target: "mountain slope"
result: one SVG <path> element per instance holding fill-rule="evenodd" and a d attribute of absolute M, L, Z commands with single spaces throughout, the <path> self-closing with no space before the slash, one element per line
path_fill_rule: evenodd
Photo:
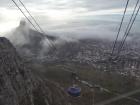
<path fill-rule="evenodd" d="M 56 84 L 51 82 L 48 80 L 44 80 L 39 78 L 32 74 L 31 70 L 27 68 L 25 64 L 22 61 L 22 60 L 11 43 L 5 38 L 0 37 L 0 105 L 67 105 L 68 103 L 67 98 L 65 94 L 58 84 Z"/>

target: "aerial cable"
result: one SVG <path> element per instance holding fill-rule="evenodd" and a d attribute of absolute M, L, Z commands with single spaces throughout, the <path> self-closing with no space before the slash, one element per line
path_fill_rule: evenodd
<path fill-rule="evenodd" d="M 87 86 L 90 88 L 99 88 L 100 90 L 110 94 L 112 94 L 118 97 L 112 98 L 113 99 L 109 100 L 109 103 L 117 101 L 123 99 L 123 98 L 134 101 L 138 103 L 140 103 L 140 100 L 136 99 L 137 98 L 129 97 L 132 95 L 138 93 L 136 92 L 140 92 L 140 89 L 138 89 L 138 90 L 123 94 L 117 93 L 110 90 L 101 86 L 102 85 L 93 84 L 89 83 L 89 82 L 82 79 L 80 78 L 82 77 L 78 77 L 81 75 L 79 75 L 75 72 L 70 69 L 72 68 L 69 68 L 63 65 L 64 66 L 59 66 L 57 67 L 62 67 L 62 70 L 70 73 L 76 73 L 77 78 L 76 79 L 78 82 Z M 99 104 L 99 105 L 103 105 L 104 104 Z M 104 103 L 105 104 L 106 103 L 102 102 L 100 103 Z M 68 69 L 70 70 L 67 70 Z M 107 101 L 108 103 L 108 100 Z"/>
<path fill-rule="evenodd" d="M 122 43 L 118 52 L 118 57 L 123 47 L 127 37 L 128 37 L 129 34 L 134 24 L 138 14 L 140 9 L 140 4 L 139 6 L 136 13 L 131 25 L 130 26 L 127 33 L 126 34 Z"/>
<path fill-rule="evenodd" d="M 129 33 L 129 32 L 131 29 L 130 27 L 132 27 L 133 26 L 133 21 L 135 21 L 135 19 L 133 19 L 133 17 L 136 18 L 137 15 L 138 15 L 139 10 L 137 10 L 137 13 L 135 14 L 139 2 L 139 0 L 137 0 L 137 2 L 134 8 L 133 13 L 132 14 L 130 20 L 127 26 L 126 30 L 122 39 L 122 42 L 121 42 L 118 50 L 118 55 L 120 51 L 122 50 L 122 47 L 123 47 L 124 43 Z M 134 15 L 135 15 L 135 16 Z M 132 19 L 133 19 L 133 20 Z M 132 23 L 132 24 L 131 24 Z"/>
<path fill-rule="evenodd" d="M 35 26 L 25 14 L 22 10 L 14 0 L 11 1 L 18 7 L 18 8 L 25 17 L 34 28 L 37 32 L 38 30 Z"/>
<path fill-rule="evenodd" d="M 39 30 L 36 27 L 31 21 L 25 14 L 22 10 L 14 0 L 11 1 L 17 6 L 21 13 L 25 16 L 26 19 L 27 19 L 29 22 L 34 27 L 35 30 L 39 32 Z M 55 48 L 54 45 L 51 44 L 51 42 L 49 43 L 50 44 L 49 46 L 51 47 L 52 46 Z M 24 6 L 27 9 L 24 4 L 21 2 Z M 27 13 L 33 17 L 30 13 Z M 48 41 L 50 40 L 47 38 Z M 26 10 L 27 11 L 27 10 Z M 29 11 L 28 11 L 29 12 Z M 33 19 L 33 18 L 32 19 Z M 35 19 L 34 19 L 35 20 Z M 37 23 L 37 22 L 36 22 Z M 38 24 L 39 25 L 39 24 Z M 40 26 L 39 27 L 40 27 Z M 43 32 L 44 33 L 44 32 Z M 50 45 L 51 45 L 51 46 Z"/>
<path fill-rule="evenodd" d="M 32 19 L 38 27 L 43 34 L 45 34 L 45 33 L 36 20 L 31 14 L 30 11 L 29 11 L 21 0 L 19 0 L 19 1 L 24 8 Z M 49 39 L 47 38 L 48 43 L 53 47 L 55 48 L 55 47 Z"/>
<path fill-rule="evenodd" d="M 35 19 L 31 14 L 27 8 L 26 7 L 21 0 L 18 1 L 22 4 L 22 5 L 24 8 L 28 13 L 35 23 L 38 27 L 43 34 L 44 32 L 38 23 Z"/>
<path fill-rule="evenodd" d="M 108 100 L 106 100 L 102 102 L 95 104 L 96 105 L 107 105 L 111 103 L 115 102 L 124 98 L 129 99 L 138 103 L 140 102 L 138 99 L 132 98 L 129 96 L 135 95 L 135 94 L 140 92 L 140 89 L 133 91 L 126 93 L 125 93 L 121 95 L 117 95 L 117 97 L 112 98 Z"/>
<path fill-rule="evenodd" d="M 128 24 L 124 35 L 122 39 L 124 39 L 128 31 L 128 27 L 129 28 L 131 23 L 136 10 L 137 6 L 139 2 L 139 0 L 137 0 L 137 2 L 135 6 L 132 14 Z"/>
<path fill-rule="evenodd" d="M 127 1 L 123 15 L 120 25 L 119 30 L 118 30 L 116 38 L 114 42 L 111 54 L 111 57 L 113 55 L 116 45 L 118 39 L 122 26 L 126 12 L 128 5 L 130 0 L 127 0 Z"/>

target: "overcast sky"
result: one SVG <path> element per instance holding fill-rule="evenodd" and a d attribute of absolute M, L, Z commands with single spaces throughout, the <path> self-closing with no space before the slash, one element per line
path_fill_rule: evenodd
<path fill-rule="evenodd" d="M 114 37 L 116 34 L 124 9 L 125 3 L 126 5 L 126 0 L 22 0 L 31 13 L 36 19 L 40 25 L 44 30 L 44 31 L 48 32 L 52 34 L 61 35 L 68 35 L 72 37 L 103 37 L 107 38 Z M 9 31 L 18 26 L 20 20 L 25 17 L 20 13 L 20 12 L 15 6 L 11 0 L 0 0 L 0 35 L 4 35 L 5 32 Z M 129 6 L 125 20 L 124 28 L 129 18 L 129 14 L 131 14 L 135 4 L 137 0 L 130 0 Z M 137 18 L 137 20 L 132 30 L 132 33 L 140 33 L 139 29 L 140 25 L 140 18 Z M 21 6 L 18 0 L 14 0 L 20 5 Z"/>

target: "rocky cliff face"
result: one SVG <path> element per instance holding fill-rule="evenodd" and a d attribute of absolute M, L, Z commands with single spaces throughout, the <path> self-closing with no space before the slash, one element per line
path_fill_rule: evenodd
<path fill-rule="evenodd" d="M 62 89 L 61 90 L 60 86 L 47 80 L 40 79 L 40 78 L 33 75 L 30 69 L 28 69 L 24 63 L 23 64 L 22 60 L 16 51 L 16 50 L 9 41 L 5 38 L 0 37 L 0 105 L 67 105 L 68 103 L 66 96 Z"/>

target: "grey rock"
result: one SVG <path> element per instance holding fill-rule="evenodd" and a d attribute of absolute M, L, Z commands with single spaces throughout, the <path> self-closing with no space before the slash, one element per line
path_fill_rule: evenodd
<path fill-rule="evenodd" d="M 0 37 L 0 105 L 66 105 L 68 104 L 67 97 L 65 93 L 60 87 L 60 86 L 55 83 L 51 82 L 48 80 L 44 80 L 32 74 L 31 70 L 27 68 L 18 54 L 16 50 L 10 42 L 6 38 Z"/>

